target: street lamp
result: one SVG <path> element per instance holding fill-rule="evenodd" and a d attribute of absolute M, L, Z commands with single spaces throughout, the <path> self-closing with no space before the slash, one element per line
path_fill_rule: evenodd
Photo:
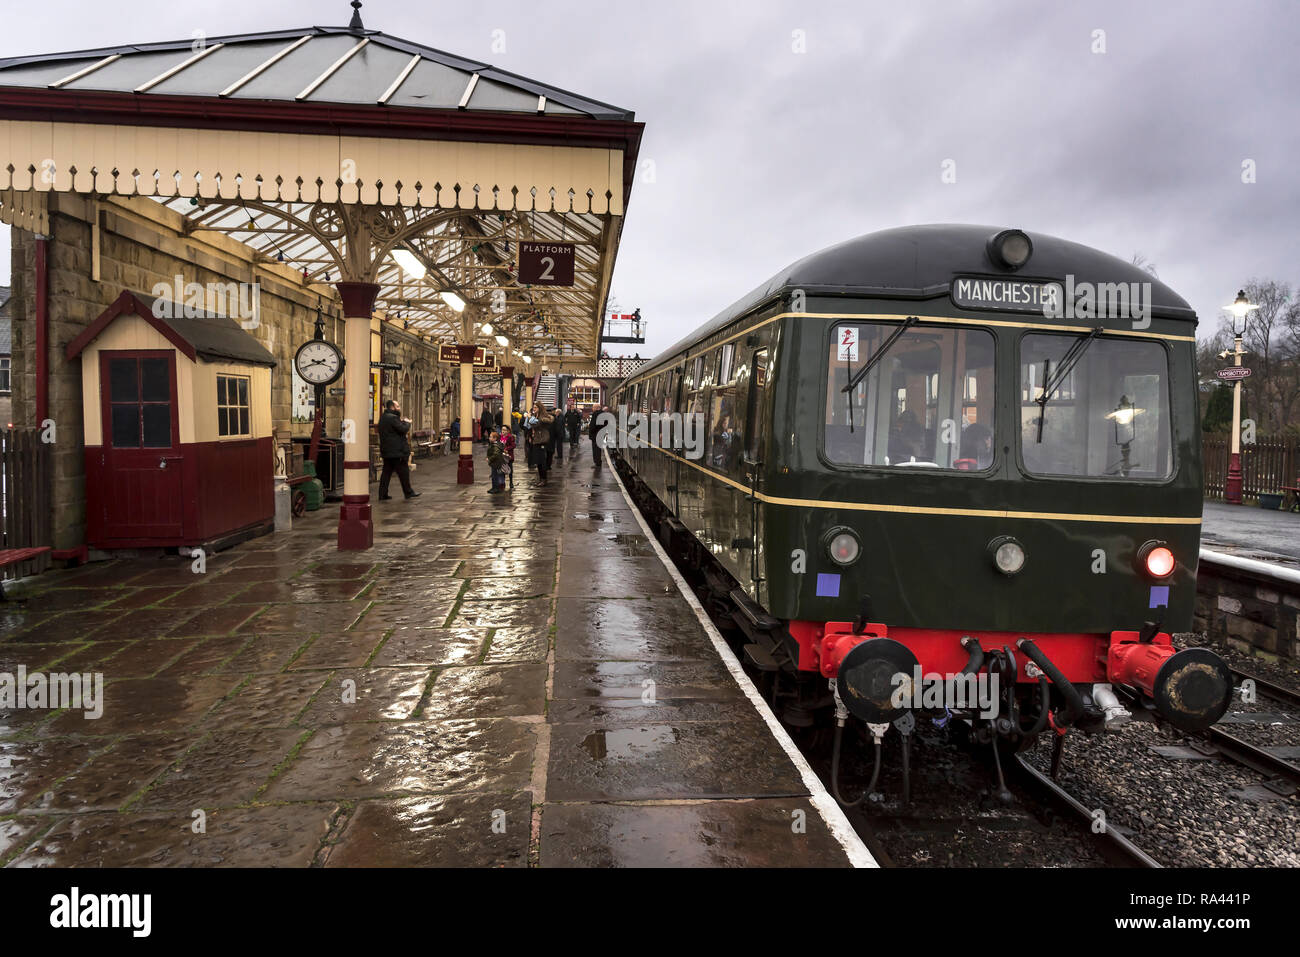
<path fill-rule="evenodd" d="M 1242 378 L 1237 377 L 1234 381 L 1231 445 L 1224 497 L 1226 504 L 1242 504 L 1243 479 L 1240 450 L 1241 400 Z M 1234 360 L 1234 367 L 1241 367 L 1244 353 L 1241 347 L 1249 313 L 1259 307 L 1250 303 L 1244 291 L 1240 290 L 1234 302 L 1222 308 L 1231 312 L 1234 336 L 1234 349 L 1230 354 Z"/>

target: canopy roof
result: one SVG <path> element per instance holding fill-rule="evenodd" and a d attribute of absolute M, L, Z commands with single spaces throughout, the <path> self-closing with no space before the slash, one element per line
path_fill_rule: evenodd
<path fill-rule="evenodd" d="M 42 192 L 149 198 L 184 216 L 186 232 L 218 231 L 247 244 L 268 261 L 292 264 L 306 284 L 347 280 L 379 283 L 378 313 L 439 341 L 464 341 L 464 322 L 441 294 L 452 293 L 471 306 L 475 339 L 497 351 L 492 335 L 507 334 L 514 349 L 538 356 L 594 356 L 643 127 L 629 110 L 361 26 L 355 14 L 352 24 L 0 59 L 0 221 L 43 233 L 49 226 Z M 516 259 L 519 241 L 575 242 L 575 284 L 527 287 L 519 283 Z M 396 248 L 409 248 L 428 270 L 422 280 L 405 274 L 391 256 Z M 488 336 L 476 324 L 486 318 L 497 328 Z"/>
<path fill-rule="evenodd" d="M 428 110 L 448 109 L 586 117 L 602 120 L 634 120 L 633 112 L 468 59 L 372 30 L 315 26 L 303 29 L 110 47 L 89 50 L 0 59 L 0 86 L 58 90 L 133 93 L 152 98 L 168 96 L 211 97 L 286 102 L 383 105 Z"/>

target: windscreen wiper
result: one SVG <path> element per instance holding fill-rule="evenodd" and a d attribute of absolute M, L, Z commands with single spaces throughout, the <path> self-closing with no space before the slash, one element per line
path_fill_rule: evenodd
<path fill-rule="evenodd" d="M 908 316 L 877 349 L 868 362 L 855 373 L 851 374 L 848 384 L 842 388 L 842 392 L 850 393 L 850 410 L 851 408 L 851 392 L 858 384 L 874 367 L 905 332 L 919 321 L 916 316 Z"/>
<path fill-rule="evenodd" d="M 1054 394 L 1058 391 L 1092 342 L 1105 330 L 1099 326 L 1094 328 L 1085 335 L 1076 338 L 1060 361 L 1054 374 L 1050 374 L 1050 359 L 1044 359 L 1044 383 L 1042 391 L 1036 401 L 1040 407 L 1037 436 L 1037 443 L 1041 444 L 1045 419 L 1045 407 Z"/>

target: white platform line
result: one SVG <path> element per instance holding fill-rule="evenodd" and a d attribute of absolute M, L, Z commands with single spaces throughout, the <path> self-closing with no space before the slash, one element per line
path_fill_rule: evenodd
<path fill-rule="evenodd" d="M 706 632 L 732 677 L 766 723 L 773 736 L 797 768 L 810 796 L 810 801 L 821 815 L 833 837 L 840 843 L 853 867 L 876 869 L 879 865 L 848 820 L 843 811 L 805 759 L 746 673 L 730 647 L 707 615 L 699 601 L 664 550 L 631 499 L 610 457 L 606 454 L 606 463 L 612 472 L 626 501 L 633 512 L 643 532 Z"/>

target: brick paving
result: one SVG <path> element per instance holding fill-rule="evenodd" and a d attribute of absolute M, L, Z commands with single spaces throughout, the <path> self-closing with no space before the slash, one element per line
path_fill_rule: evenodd
<path fill-rule="evenodd" d="M 335 549 L 336 505 L 305 516 L 292 529 L 210 556 L 202 574 L 180 555 L 125 559 L 45 574 L 10 590 L 28 600 L 0 606 L 0 672 L 101 672 L 104 680 L 103 717 L 88 720 L 80 710 L 0 709 L 0 862 L 8 866 L 484 866 L 845 864 L 845 856 L 810 804 L 798 773 L 741 693 L 643 536 L 609 469 L 595 471 L 587 446 L 558 466 L 548 488 L 532 488 L 520 462 L 513 494 L 492 497 L 485 481 L 457 487 L 453 458 L 423 459 L 413 478 L 421 498 L 375 503 L 375 548 L 362 554 Z"/>

